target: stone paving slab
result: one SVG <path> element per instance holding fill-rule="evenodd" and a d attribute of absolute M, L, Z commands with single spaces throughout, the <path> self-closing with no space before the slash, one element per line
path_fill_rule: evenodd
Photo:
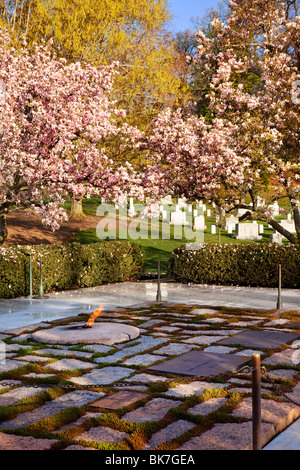
<path fill-rule="evenodd" d="M 139 373 L 130 378 L 128 378 L 127 377 L 126 382 L 130 382 L 129 383 L 133 381 L 138 382 L 150 383 L 163 382 L 167 382 L 168 380 L 168 378 L 161 376 L 153 375 L 145 373 Z"/>
<path fill-rule="evenodd" d="M 130 405 L 143 398 L 147 397 L 147 394 L 128 391 L 119 391 L 107 397 L 101 399 L 95 402 L 90 406 L 95 407 L 113 409 L 119 409 Z"/>
<path fill-rule="evenodd" d="M 128 377 L 134 372 L 134 369 L 129 368 L 125 367 L 117 367 L 109 366 L 101 369 L 95 369 L 91 372 L 83 375 L 80 377 L 73 377 L 70 381 L 77 384 L 82 385 L 95 385 L 110 384 Z"/>
<path fill-rule="evenodd" d="M 20 361 L 28 362 L 45 363 L 53 360 L 51 359 L 53 358 L 49 357 L 33 355 L 27 355 L 19 358 Z"/>
<path fill-rule="evenodd" d="M 195 395 L 199 395 L 209 389 L 226 389 L 228 384 L 213 383 L 202 381 L 195 381 L 188 384 L 181 384 L 169 389 L 165 394 L 165 396 L 176 397 L 181 398 Z"/>
<path fill-rule="evenodd" d="M 209 377 L 209 376 L 213 377 L 219 374 L 223 374 L 231 371 L 235 371 L 251 361 L 251 357 L 240 357 L 230 354 L 215 353 L 200 351 L 192 351 L 183 355 L 150 367 L 149 370 L 168 373 L 178 374 L 184 376 Z"/>
<path fill-rule="evenodd" d="M 79 426 L 87 420 L 91 418 L 98 418 L 102 416 L 103 414 L 104 413 L 96 412 L 87 412 L 77 420 L 70 423 L 66 425 L 62 426 L 54 432 L 61 432 L 69 430 L 77 426 Z"/>
<path fill-rule="evenodd" d="M 297 350 L 293 349 L 286 349 L 286 350 L 273 354 L 267 358 L 263 359 L 262 363 L 265 364 L 270 365 L 274 365 L 281 364 L 289 366 L 295 366 L 295 358 L 297 361 L 298 357 Z"/>
<path fill-rule="evenodd" d="M 211 398 L 211 399 L 204 402 L 198 404 L 193 407 L 188 409 L 188 413 L 190 413 L 194 415 L 203 415 L 205 416 L 209 414 L 214 411 L 218 410 L 222 405 L 226 403 L 228 399 L 226 398 Z"/>
<path fill-rule="evenodd" d="M 94 427 L 89 430 L 75 437 L 75 441 L 86 441 L 90 442 L 91 441 L 97 443 L 116 443 L 122 440 L 129 435 L 127 433 L 112 429 L 108 427 Z"/>
<path fill-rule="evenodd" d="M 171 356 L 176 355 L 180 355 L 190 351 L 194 346 L 192 345 L 173 343 L 169 343 L 169 344 L 153 351 L 153 354 L 164 355 Z"/>
<path fill-rule="evenodd" d="M 100 398 L 105 393 L 99 393 L 88 391 L 75 391 L 66 394 L 31 411 L 18 415 L 15 419 L 5 422 L 0 423 L 0 429 L 15 429 L 20 427 L 24 427 L 40 420 L 54 415 L 67 408 L 74 407 L 81 407 Z"/>
<path fill-rule="evenodd" d="M 165 359 L 166 358 L 165 356 L 150 354 L 143 354 L 141 355 L 137 355 L 131 358 L 127 359 L 124 363 L 124 364 L 129 365 L 141 365 L 148 366 L 157 362 L 157 361 L 161 361 Z"/>
<path fill-rule="evenodd" d="M 20 360 L 5 360 L 4 364 L 2 361 L 0 364 L 0 373 L 4 372 L 8 372 L 17 369 L 21 367 L 24 367 L 24 362 L 23 362 Z"/>
<path fill-rule="evenodd" d="M 177 406 L 182 402 L 163 398 L 154 398 L 145 405 L 127 413 L 121 418 L 129 421 L 139 422 L 140 423 L 148 421 L 158 421 L 163 418 L 170 409 Z"/>
<path fill-rule="evenodd" d="M 47 364 L 47 370 L 49 367 L 49 369 L 57 371 L 68 370 L 87 369 L 91 369 L 95 367 L 96 367 L 96 365 L 92 363 L 79 360 L 75 359 L 71 359 L 65 358 L 66 359 L 57 360 L 57 361 L 50 364 Z"/>
<path fill-rule="evenodd" d="M 276 321 L 274 313 L 258 316 L 254 314 L 243 315 L 243 322 L 237 311 L 225 314 L 217 309 L 185 307 L 181 314 L 177 305 L 168 308 L 162 303 L 155 311 L 151 301 L 146 311 L 142 309 L 139 314 L 131 309 L 126 315 L 125 309 L 107 313 L 107 318 L 112 317 L 116 326 L 129 322 L 138 325 L 140 336 L 112 345 L 87 343 L 78 350 L 73 350 L 69 343 L 55 347 L 54 343 L 35 344 L 34 352 L 11 358 L 20 348 L 32 349 L 32 335 L 37 331 L 49 331 L 56 327 L 56 322 L 36 324 L 32 329 L 20 328 L 11 345 L 6 344 L 6 363 L 0 365 L 0 372 L 8 372 L 12 379 L 3 378 L 0 382 L 0 402 L 13 406 L 23 398 L 34 399 L 34 395 L 51 387 L 41 382 L 66 377 L 79 390 L 61 389 L 62 396 L 54 398 L 30 411 L 23 408 L 17 416 L 0 424 L 0 430 L 13 432 L 18 428 L 23 428 L 44 418 L 54 417 L 58 412 L 74 407 L 81 409 L 81 418 L 76 414 L 73 422 L 55 429 L 52 443 L 56 443 L 57 431 L 63 432 L 72 429 L 72 434 L 64 433 L 58 439 L 68 439 L 68 435 L 75 437 L 79 445 L 62 443 L 66 450 L 94 450 L 98 442 L 114 447 L 132 432 L 124 432 L 125 420 L 141 423 L 146 421 L 157 423 L 158 428 L 144 445 L 144 450 L 154 449 L 162 444 L 165 449 L 179 438 L 188 440 L 179 449 L 251 449 L 251 376 L 245 373 L 240 377 L 235 367 L 222 382 L 211 381 L 216 371 L 203 376 L 174 374 L 169 371 L 152 370 L 153 362 L 160 362 L 159 366 L 167 366 L 169 361 L 182 358 L 189 353 L 206 354 L 215 360 L 223 355 L 228 363 L 237 360 L 240 364 L 248 361 L 253 353 L 259 350 L 242 345 L 220 344 L 223 340 L 248 331 L 246 324 L 265 334 L 286 332 L 283 328 L 290 323 Z M 275 401 L 273 385 L 263 379 L 262 387 L 264 411 L 263 430 L 264 443 L 271 439 L 278 430 L 297 418 L 300 407 L 288 400 L 300 401 L 300 377 L 296 362 L 299 357 L 299 348 L 295 345 L 279 352 L 268 351 L 262 365 L 271 366 L 270 377 L 283 380 L 282 385 L 286 384 L 286 379 L 294 381 L 294 387 L 287 393 L 285 402 L 280 395 Z M 105 413 L 114 413 L 116 409 L 121 412 L 119 429 L 117 420 L 112 427 L 93 422 L 89 431 L 81 432 L 80 427 L 87 419 L 100 417 Z M 191 398 L 213 389 L 212 397 L 207 400 L 211 392 L 204 396 L 206 401 L 190 407 L 183 407 L 178 420 L 175 413 L 169 413 L 167 420 L 163 419 L 171 408 L 186 404 Z M 228 422 L 218 424 L 215 412 L 230 399 L 232 392 L 237 392 L 238 402 L 233 409 L 223 408 L 228 415 Z M 192 415 L 201 417 L 204 423 L 208 420 L 205 433 L 195 425 Z M 26 370 L 15 373 L 14 369 L 26 366 Z M 16 439 L 14 444 L 16 449 L 23 444 Z M 124 406 L 130 406 L 131 411 L 120 411 Z M 46 439 L 38 439 L 40 445 L 46 445 Z M 16 344 L 27 339 L 30 345 Z M 28 374 L 28 367 L 36 367 L 33 372 Z M 230 423 L 231 417 L 242 422 Z M 196 437 L 189 438 L 189 431 L 193 432 Z M 126 447 L 129 441 L 125 440 L 121 445 Z M 32 385 L 24 386 L 32 378 Z M 100 320 L 96 326 L 105 323 Z M 32 448 L 39 443 L 32 442 Z"/>
<path fill-rule="evenodd" d="M 289 425 L 296 419 L 300 416 L 300 407 L 297 406 L 291 403 L 284 402 L 280 402 L 261 398 L 261 411 L 262 421 L 268 422 L 273 424 L 276 432 L 280 432 Z M 251 419 L 252 417 L 252 398 L 245 398 L 232 413 L 233 416 L 246 418 Z"/>
<path fill-rule="evenodd" d="M 286 333 L 277 331 L 259 330 L 248 330 L 250 331 L 243 332 L 229 338 L 220 340 L 220 344 L 226 345 L 233 344 L 241 344 L 245 346 L 252 347 L 256 347 L 260 349 L 276 348 L 290 342 L 298 339 L 299 335 L 291 333 Z"/>
<path fill-rule="evenodd" d="M 10 406 L 17 403 L 21 400 L 27 398 L 32 397 L 39 394 L 40 393 L 45 389 L 41 387 L 18 387 L 0 395 L 0 406 Z M 0 426 L 1 428 L 1 424 L 0 422 Z"/>
<path fill-rule="evenodd" d="M 6 434 L 0 431 L 0 450 L 48 450 L 58 441 L 53 439 L 43 439 L 37 438 L 30 436 L 17 436 L 10 434 Z"/>
<path fill-rule="evenodd" d="M 175 438 L 194 428 L 195 424 L 191 422 L 184 420 L 177 420 L 156 433 L 152 436 L 150 440 L 143 448 L 143 450 L 152 450 L 154 449 L 163 443 L 170 441 Z"/>
<path fill-rule="evenodd" d="M 199 436 L 192 438 L 178 449 L 182 451 L 191 450 L 252 450 L 252 422 L 239 423 L 215 424 L 211 430 L 205 432 Z M 272 424 L 263 423 L 261 428 L 262 432 L 262 443 L 263 447 L 276 433 Z"/>
<path fill-rule="evenodd" d="M 202 345 L 208 345 L 214 343 L 215 343 L 220 340 L 223 339 L 223 336 L 215 336 L 211 335 L 207 336 L 205 335 L 201 335 L 203 336 L 196 336 L 192 338 L 185 340 L 184 339 L 184 343 Z"/>
<path fill-rule="evenodd" d="M 190 313 L 194 315 L 213 315 L 219 313 L 219 310 L 212 309 L 208 308 L 199 308 L 197 309 L 192 309 Z"/>
<path fill-rule="evenodd" d="M 53 348 L 51 349 L 41 349 L 36 351 L 37 356 L 38 355 L 42 355 L 61 356 L 67 357 L 69 356 L 73 356 L 85 358 L 91 358 L 93 355 L 93 353 L 89 353 L 84 351 L 79 351 L 64 349 L 57 349 Z"/>

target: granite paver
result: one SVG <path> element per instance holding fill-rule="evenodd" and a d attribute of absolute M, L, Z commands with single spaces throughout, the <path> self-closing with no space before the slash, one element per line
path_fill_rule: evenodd
<path fill-rule="evenodd" d="M 90 391 L 73 391 L 57 398 L 31 411 L 20 414 L 14 419 L 0 423 L 0 429 L 15 429 L 20 427 L 24 427 L 40 420 L 54 415 L 67 408 L 74 407 L 81 407 L 91 402 L 95 401 L 105 394 L 101 393 L 98 393 Z"/>
<path fill-rule="evenodd" d="M 252 450 L 252 422 L 245 422 L 236 424 L 238 423 L 215 424 L 212 429 L 203 433 L 199 436 L 192 438 L 180 447 L 180 451 L 191 450 Z M 262 423 L 262 443 L 263 445 L 269 441 L 276 434 L 272 424 Z"/>
<path fill-rule="evenodd" d="M 281 431 L 290 424 L 296 419 L 300 416 L 300 407 L 291 403 L 283 402 L 279 402 L 274 400 L 261 398 L 261 413 L 262 421 L 272 423 L 277 433 Z M 232 413 L 233 416 L 246 418 L 251 419 L 252 415 L 252 398 L 245 398 Z"/>
<path fill-rule="evenodd" d="M 124 367 L 117 367 L 110 366 L 100 369 L 95 369 L 91 372 L 83 375 L 80 377 L 74 377 L 70 380 L 74 383 L 81 385 L 94 385 L 111 384 L 126 377 L 129 377 L 134 370 L 130 368 Z"/>
<path fill-rule="evenodd" d="M 143 448 L 143 450 L 152 450 L 154 449 L 163 443 L 170 441 L 175 438 L 194 428 L 195 424 L 191 422 L 184 420 L 177 420 L 156 433 L 152 436 L 150 440 Z"/>
<path fill-rule="evenodd" d="M 32 397 L 39 394 L 40 393 L 45 389 L 41 387 L 18 387 L 0 395 L 0 406 L 9 406 L 13 405 L 17 403 L 21 400 L 27 398 Z M 0 426 L 1 428 L 1 424 L 0 422 Z"/>
<path fill-rule="evenodd" d="M 149 421 L 158 421 L 163 418 L 170 409 L 179 405 L 182 402 L 174 400 L 162 398 L 154 398 L 145 405 L 127 413 L 122 418 L 129 421 L 140 422 L 138 423 Z"/>
<path fill-rule="evenodd" d="M 213 383 L 202 381 L 195 381 L 188 384 L 181 384 L 169 389 L 165 394 L 165 396 L 176 397 L 185 397 L 202 394 L 205 390 L 212 389 L 221 389 L 226 388 L 227 384 Z"/>
<path fill-rule="evenodd" d="M 229 363 L 249 364 L 248 358 L 255 352 L 265 355 L 261 363 L 267 368 L 269 379 L 262 379 L 262 417 L 263 445 L 271 440 L 276 434 L 298 418 L 300 408 L 295 402 L 300 403 L 299 347 L 296 336 L 286 336 L 296 339 L 294 345 L 288 344 L 280 351 L 255 349 L 236 343 L 233 336 L 250 330 L 282 332 L 290 320 L 279 321 L 275 314 L 240 314 L 235 310 L 224 314 L 216 308 L 182 307 L 160 304 L 154 310 L 151 302 L 127 312 L 123 309 L 105 312 L 106 317 L 112 319 L 115 325 L 129 324 L 139 329 L 139 336 L 114 344 L 99 344 L 95 342 L 83 344 L 38 344 L 31 340 L 37 331 L 49 332 L 58 324 L 44 323 L 18 329 L 9 335 L 4 335 L 2 341 L 14 341 L 6 344 L 6 361 L 0 365 L 0 408 L 5 411 L 10 405 L 15 412 L 9 420 L 6 413 L 0 416 L 0 444 L 9 449 L 49 449 L 61 439 L 64 450 L 95 450 L 103 445 L 118 448 L 119 443 L 130 448 L 136 441 L 145 451 L 160 447 L 184 450 L 251 449 L 252 420 L 251 395 L 252 390 L 251 374 L 235 368 L 218 373 L 218 380 L 212 380 L 214 374 L 188 374 L 167 370 L 168 362 L 191 354 L 207 356 L 211 362 L 222 356 Z M 68 423 L 51 429 L 53 440 L 35 436 L 20 436 L 15 430 L 28 426 L 26 433 L 32 431 L 30 425 L 44 419 L 43 426 L 60 412 L 69 410 Z M 136 428 L 129 423 L 146 423 L 157 423 L 147 437 L 140 436 L 129 444 L 131 434 Z M 221 408 L 227 415 L 226 422 L 218 422 L 218 410 L 234 396 L 234 406 Z M 21 404 L 22 398 L 28 404 L 32 403 L 34 408 L 29 410 Z M 277 392 L 281 385 L 287 387 L 284 397 Z M 39 405 L 35 397 L 42 392 L 43 402 Z M 196 424 L 200 418 L 206 424 L 203 428 Z M 277 389 L 273 388 L 271 379 L 276 380 Z M 52 398 L 51 387 L 58 387 Z M 69 381 L 58 386 L 57 380 Z M 20 349 L 28 350 L 24 356 Z M 17 344 L 20 340 L 29 344 Z M 246 356 L 245 360 L 235 356 Z M 77 410 L 72 421 L 73 410 Z M 180 414 L 176 409 L 180 406 Z"/>
<path fill-rule="evenodd" d="M 98 443 L 115 443 L 120 441 L 124 439 L 128 435 L 127 433 L 118 431 L 108 427 L 94 427 L 87 431 L 74 438 L 75 440 L 82 441 L 90 441 Z"/>
<path fill-rule="evenodd" d="M 188 409 L 187 411 L 192 414 L 195 415 L 207 415 L 214 411 L 215 411 L 220 408 L 223 404 L 227 402 L 227 398 L 222 398 L 216 397 L 218 398 L 212 398 L 204 402 L 198 404 L 193 407 Z"/>
<path fill-rule="evenodd" d="M 17 436 L 10 434 L 6 434 L 0 431 L 0 450 L 48 450 L 58 441 L 50 439 L 43 439 L 37 438 L 30 436 Z"/>

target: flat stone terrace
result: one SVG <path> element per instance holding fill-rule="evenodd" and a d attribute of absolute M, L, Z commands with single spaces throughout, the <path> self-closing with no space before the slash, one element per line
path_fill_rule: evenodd
<path fill-rule="evenodd" d="M 300 333 L 299 326 L 300 316 L 298 311 L 286 311 L 209 307 L 194 305 L 174 305 L 148 302 L 129 308 L 120 308 L 108 311 L 96 321 L 98 326 L 103 321 L 131 325 L 140 329 L 138 338 L 109 346 L 104 344 L 47 344 L 34 341 L 34 332 L 66 324 L 75 325 L 88 319 L 87 313 L 62 320 L 37 324 L 6 331 L 0 334 L 0 450 L 242 450 L 252 449 L 252 393 L 251 371 L 247 366 L 213 375 L 206 372 L 203 363 L 203 375 L 196 376 L 181 374 L 181 357 L 195 350 L 211 354 L 211 361 L 217 361 L 218 354 L 228 357 L 228 364 L 233 357 L 248 360 L 255 351 L 259 353 L 266 372 L 262 377 L 262 440 L 264 446 L 300 416 L 300 368 L 299 363 Z M 241 343 L 234 336 L 246 331 L 265 332 L 268 340 L 271 332 L 276 332 L 273 348 L 259 336 L 256 347 Z M 165 372 L 168 361 L 178 358 L 178 373 Z M 286 333 L 284 342 L 278 342 L 278 333 Z M 164 372 L 158 371 L 162 364 Z"/>

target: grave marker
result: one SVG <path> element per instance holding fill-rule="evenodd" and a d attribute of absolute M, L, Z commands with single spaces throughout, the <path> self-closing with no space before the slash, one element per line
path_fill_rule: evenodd
<path fill-rule="evenodd" d="M 218 344 L 226 345 L 235 344 L 240 344 L 248 347 L 252 347 L 261 349 L 276 348 L 291 341 L 295 340 L 300 336 L 293 333 L 280 332 L 276 331 L 258 330 L 248 330 L 237 334 L 225 339 L 218 341 Z"/>
<path fill-rule="evenodd" d="M 258 233 L 258 224 L 246 223 L 240 223 L 235 225 L 235 234 L 234 238 L 242 240 L 259 240 L 262 238 Z"/>
<path fill-rule="evenodd" d="M 148 370 L 174 374 L 185 376 L 192 376 L 203 377 L 214 376 L 228 372 L 232 372 L 243 366 L 251 361 L 251 357 L 232 355 L 233 354 L 206 353 L 202 351 L 192 351 L 183 355 L 151 367 Z"/>

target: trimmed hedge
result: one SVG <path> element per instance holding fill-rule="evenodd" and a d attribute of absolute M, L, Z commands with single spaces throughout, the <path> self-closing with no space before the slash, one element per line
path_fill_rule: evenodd
<path fill-rule="evenodd" d="M 189 280 L 193 280 L 199 283 L 212 284 L 269 287 L 278 287 L 278 268 L 281 263 L 282 269 L 282 287 L 289 288 L 300 288 L 300 247 L 293 245 L 285 245 L 262 243 L 248 243 L 246 244 L 203 244 L 199 250 L 194 251 L 186 250 L 183 246 L 174 250 L 170 257 L 168 267 L 173 277 L 184 282 L 189 282 Z"/>
<path fill-rule="evenodd" d="M 29 255 L 31 255 L 32 263 L 33 295 L 39 294 L 40 280 L 40 260 L 42 260 L 43 270 L 43 286 L 44 292 L 56 291 L 75 288 L 90 287 L 108 283 L 125 281 L 136 278 L 142 272 L 145 256 L 144 252 L 139 246 L 121 241 L 104 241 L 104 242 L 82 245 L 78 243 L 71 243 L 47 245 L 0 247 L 0 298 L 13 298 L 29 295 L 30 286 L 29 279 Z"/>

